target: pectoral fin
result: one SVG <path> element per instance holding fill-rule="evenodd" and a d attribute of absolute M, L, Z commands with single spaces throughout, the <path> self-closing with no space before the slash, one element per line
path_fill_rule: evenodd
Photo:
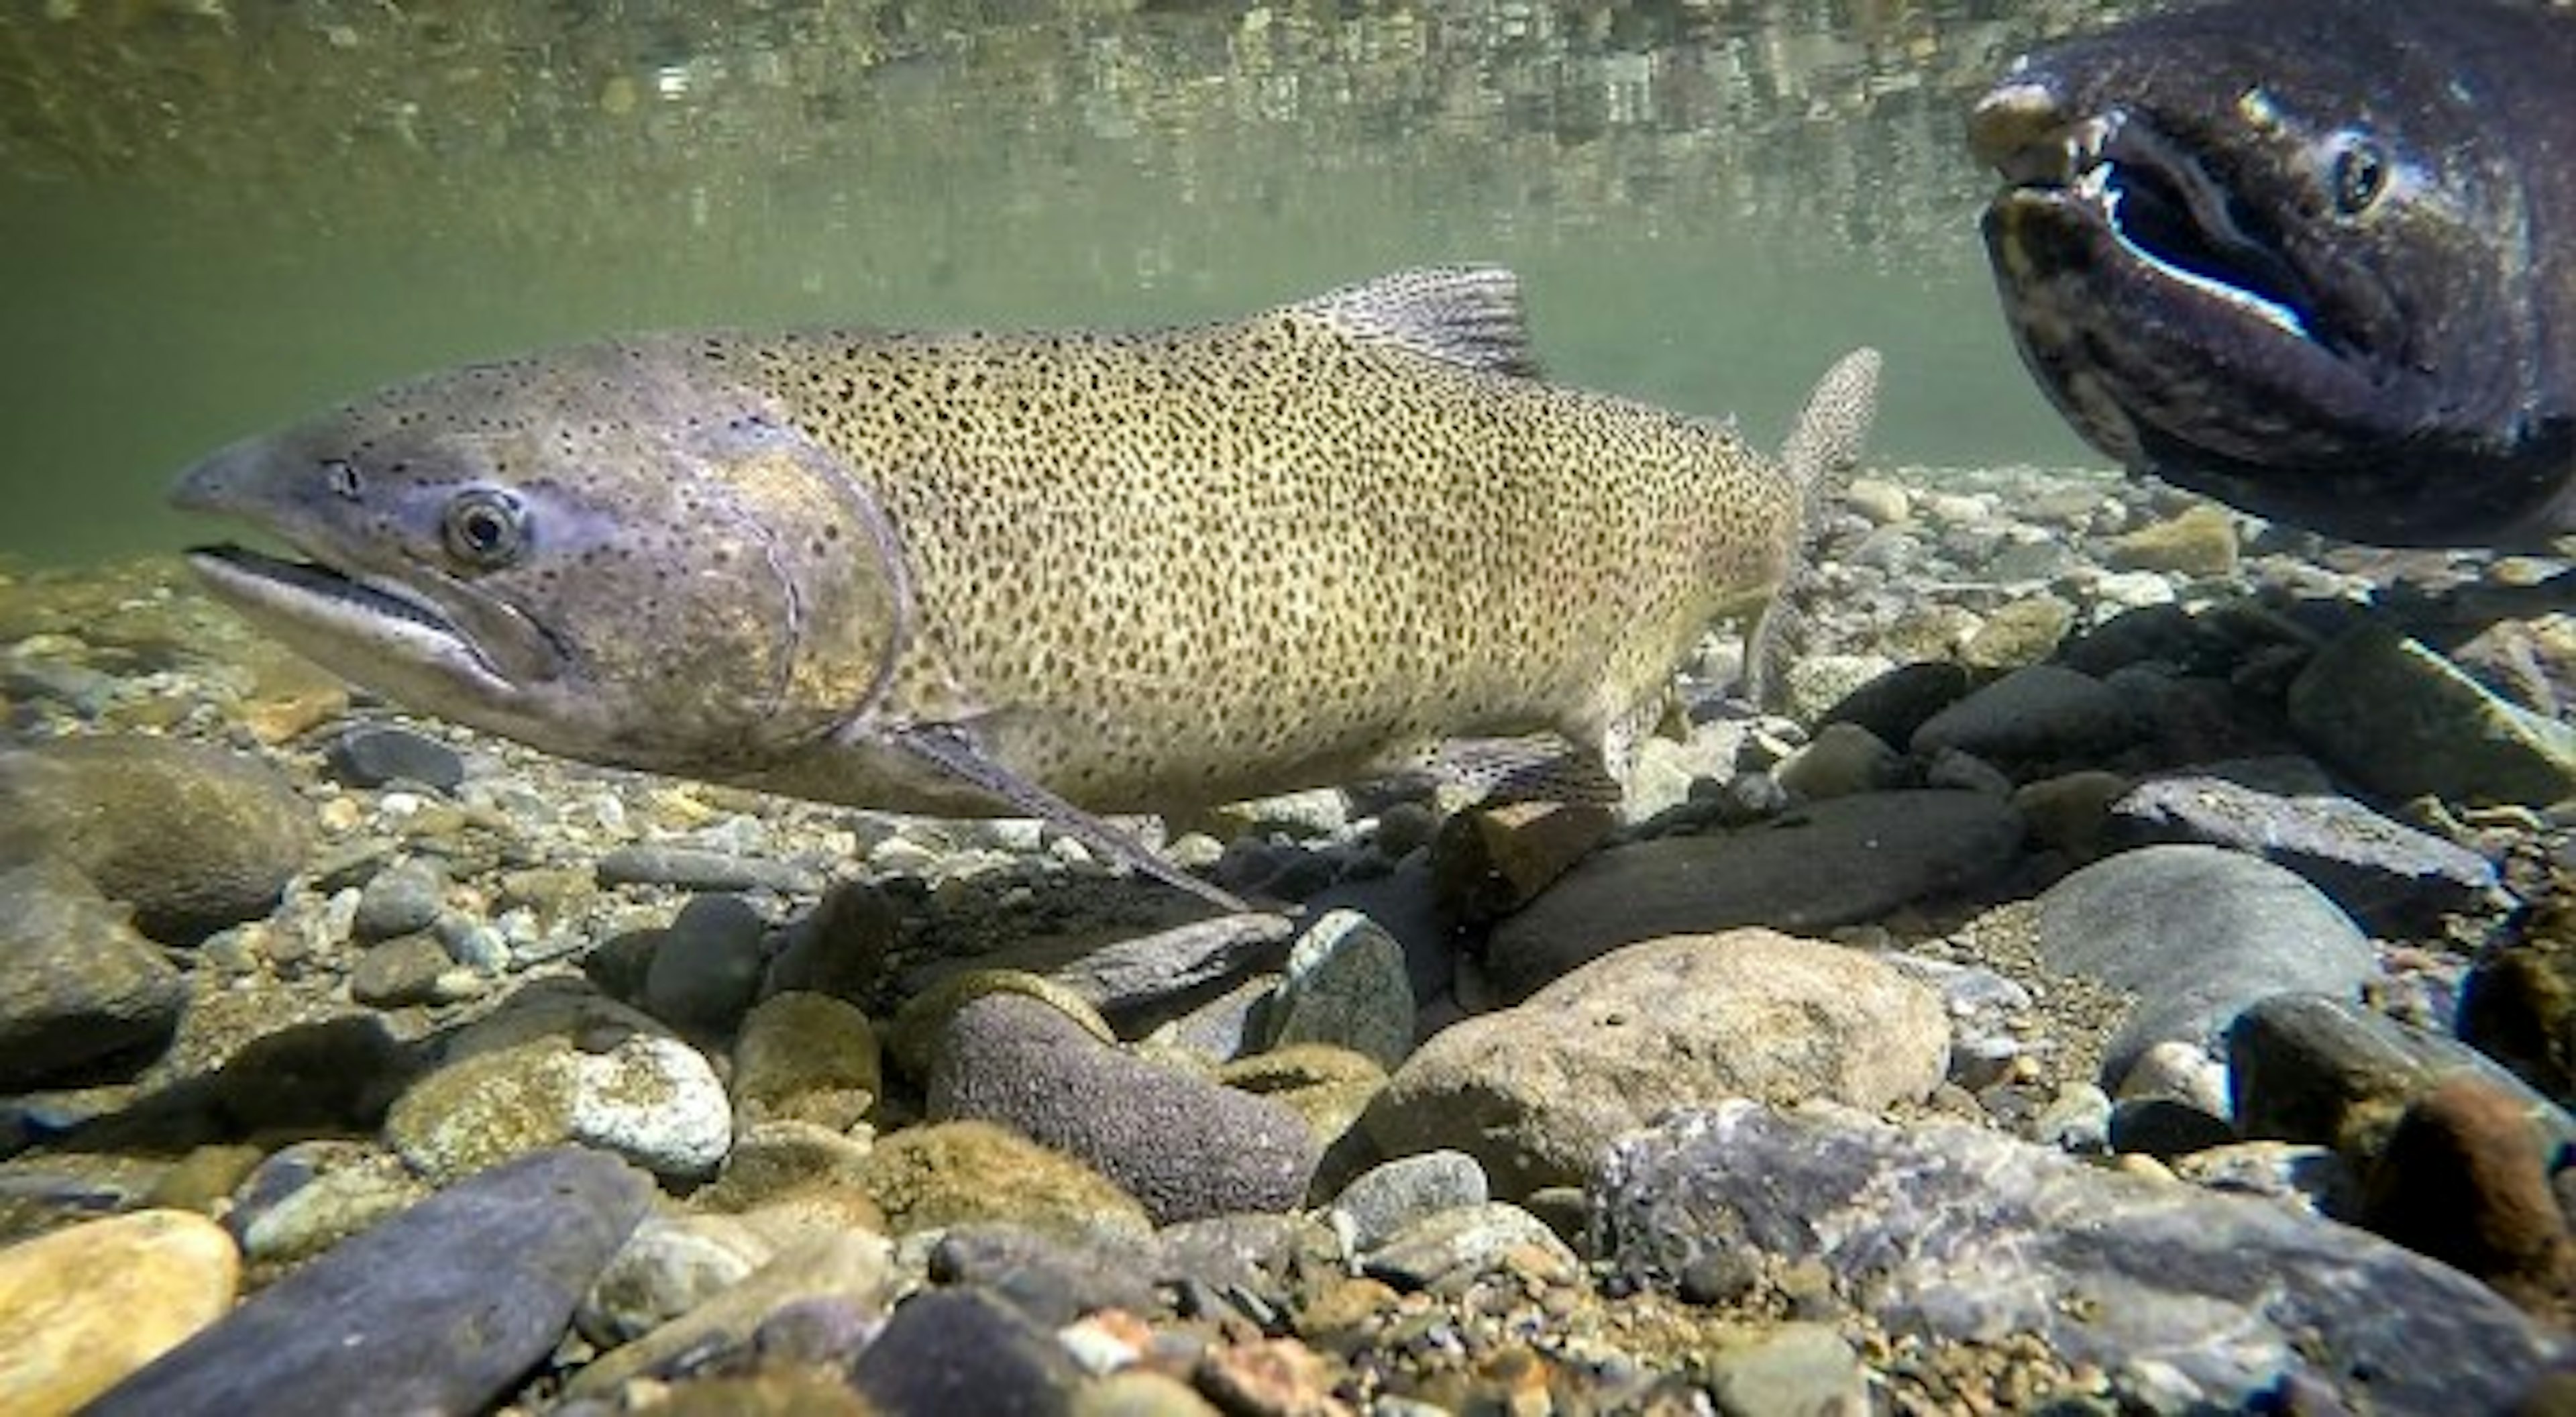
<path fill-rule="evenodd" d="M 1244 901 L 1177 868 L 1135 838 L 1017 774 L 988 755 L 976 741 L 970 729 L 954 724 L 878 725 L 876 736 L 947 774 L 989 793 L 1029 816 L 1053 824 L 1097 852 L 1233 913 L 1249 911 Z"/>

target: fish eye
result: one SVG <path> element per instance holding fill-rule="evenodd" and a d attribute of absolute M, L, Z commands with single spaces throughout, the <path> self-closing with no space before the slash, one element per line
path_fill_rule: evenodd
<path fill-rule="evenodd" d="M 480 570 L 498 569 L 514 562 L 525 548 L 528 514 L 518 498 L 507 492 L 480 488 L 463 491 L 448 502 L 443 527 L 446 548 L 460 562 Z"/>
<path fill-rule="evenodd" d="M 334 494 L 346 500 L 356 501 L 361 497 L 363 481 L 356 467 L 346 459 L 333 458 L 323 461 L 320 466 L 326 484 Z"/>
<path fill-rule="evenodd" d="M 2332 198 L 2336 212 L 2345 217 L 2357 216 L 2374 203 L 2387 188 L 2390 172 L 2386 156 L 2375 142 L 2360 134 L 2345 134 L 2332 160 L 2330 179 Z"/>

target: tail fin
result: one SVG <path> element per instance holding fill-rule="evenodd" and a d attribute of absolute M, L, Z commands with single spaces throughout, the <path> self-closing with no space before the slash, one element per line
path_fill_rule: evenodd
<path fill-rule="evenodd" d="M 1883 359 L 1878 350 L 1861 346 L 1836 361 L 1818 381 L 1784 443 L 1781 460 L 1785 474 L 1798 489 L 1804 503 L 1791 534 L 1786 568 L 1769 604 L 1747 640 L 1744 672 L 1746 695 L 1757 707 L 1773 707 L 1799 616 L 1792 595 L 1810 571 L 1808 539 L 1821 506 L 1857 464 L 1876 410 Z"/>
<path fill-rule="evenodd" d="M 1815 386 L 1783 446 L 1782 461 L 1787 474 L 1815 499 L 1824 495 L 1856 465 L 1875 415 L 1883 358 L 1877 349 L 1862 346 L 1843 356 L 1826 371 Z"/>

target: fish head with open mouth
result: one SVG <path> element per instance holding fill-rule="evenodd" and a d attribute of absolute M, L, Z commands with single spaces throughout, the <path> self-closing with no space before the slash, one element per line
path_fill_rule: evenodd
<path fill-rule="evenodd" d="M 830 456 L 681 341 L 602 344 L 452 371 L 386 389 L 281 432 L 228 446 L 186 471 L 173 498 L 180 507 L 243 519 L 293 546 L 294 560 L 227 544 L 190 553 L 209 588 L 314 661 L 401 703 L 568 756 L 638 767 L 707 769 L 709 743 L 731 743 L 747 761 L 840 728 L 881 695 L 909 616 L 901 563 L 881 511 Z"/>
<path fill-rule="evenodd" d="M 2352 539 L 2398 545 L 2539 543 L 2560 530 L 2576 453 L 2569 389 L 2576 258 L 2554 254 L 2576 221 L 2565 178 L 2530 168 L 2551 155 L 2542 127 L 2576 138 L 2576 99 L 2528 72 L 2537 64 L 2576 65 L 2576 20 L 2487 9 L 2282 0 L 2163 14 L 2023 56 L 1970 115 L 1971 146 L 2006 182 L 1983 218 L 1991 262 L 2018 349 L 2045 391 L 2085 438 L 2121 462 L 2256 512 Z M 2557 87 L 2576 67 L 2543 76 Z"/>

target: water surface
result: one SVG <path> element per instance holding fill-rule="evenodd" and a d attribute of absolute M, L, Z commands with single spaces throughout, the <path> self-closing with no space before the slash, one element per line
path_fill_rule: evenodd
<path fill-rule="evenodd" d="M 1864 341 L 1890 354 L 1878 459 L 1911 463 L 2092 462 L 2020 373 L 1993 308 L 1974 218 L 1989 185 L 1961 150 L 1961 108 L 2013 52 L 2046 35 L 2107 22 L 2120 4 L 1381 3 L 1264 5 L 1092 3 L 460 4 L 50 0 L 0 21 L 0 556 L 51 563 L 173 547 L 210 531 L 159 507 L 172 471 L 208 448 L 387 379 L 475 357 L 633 328 L 692 325 L 1153 323 L 1227 315 L 1416 261 L 1503 260 L 1524 272 L 1538 348 L 1555 376 L 1743 421 L 1768 443 L 1831 356 Z"/>

